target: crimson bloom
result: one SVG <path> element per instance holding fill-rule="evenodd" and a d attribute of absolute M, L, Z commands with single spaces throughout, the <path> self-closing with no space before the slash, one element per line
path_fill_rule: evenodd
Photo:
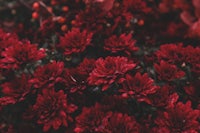
<path fill-rule="evenodd" d="M 182 44 L 177 44 L 179 45 L 173 44 L 163 44 L 165 45 L 161 45 L 159 50 L 156 53 L 157 56 L 159 60 L 165 60 L 169 62 L 176 63 L 182 62 L 181 63 L 185 60 L 184 59 L 183 57 L 185 57 L 184 54 L 184 49 Z"/>
<path fill-rule="evenodd" d="M 115 35 L 112 36 L 106 40 L 105 41 L 104 49 L 109 51 L 113 53 L 122 52 L 124 52 L 128 54 L 128 55 L 132 54 L 130 53 L 138 50 L 138 49 L 135 45 L 136 41 L 132 39 L 132 34 L 127 34 L 129 35 L 123 34 L 122 34 L 118 37 Z"/>
<path fill-rule="evenodd" d="M 21 42 L 17 39 L 19 38 L 14 34 L 4 32 L 1 28 L 0 31 L 0 53 L 5 50 L 5 48 L 9 47 L 9 46 L 18 44 Z"/>
<path fill-rule="evenodd" d="M 90 59 L 86 58 L 82 61 L 84 62 L 81 62 L 77 68 L 77 72 L 78 72 L 80 77 L 81 75 L 83 79 L 84 77 L 84 79 L 87 78 L 88 78 L 90 72 L 92 72 L 92 71 L 95 67 L 95 60 L 94 59 Z"/>
<path fill-rule="evenodd" d="M 64 94 L 63 90 L 56 92 L 52 89 L 44 89 L 42 92 L 42 94 L 38 94 L 36 102 L 33 106 L 34 115 L 36 115 L 37 123 L 40 124 L 44 125 L 43 127 L 43 131 L 45 132 L 49 130 L 52 126 L 56 131 L 62 125 L 66 127 L 68 126 L 68 122 L 72 122 L 73 120 L 71 116 L 69 115 L 72 113 L 76 110 L 77 107 L 75 105 L 71 104 L 68 103 L 66 94 Z"/>
<path fill-rule="evenodd" d="M 178 100 L 179 96 L 177 93 L 172 91 L 173 89 L 173 87 L 167 85 L 162 87 L 156 92 L 156 93 L 149 96 L 149 97 L 151 100 L 153 105 L 159 108 L 166 108 L 173 107 Z"/>
<path fill-rule="evenodd" d="M 70 31 L 68 31 L 65 35 L 60 37 L 60 42 L 58 47 L 60 47 L 63 51 L 64 49 L 64 55 L 71 55 L 71 54 L 83 52 L 86 48 L 88 46 L 91 44 L 91 40 L 92 40 L 93 33 L 89 32 L 86 30 L 80 31 L 80 29 L 75 28 Z"/>
<path fill-rule="evenodd" d="M 136 64 L 130 61 L 125 57 L 121 57 L 117 56 L 119 57 L 106 57 L 105 59 L 101 58 L 98 59 L 95 63 L 95 69 L 91 72 L 89 77 L 88 79 L 88 83 L 91 85 L 101 85 L 103 91 L 107 90 L 109 86 L 110 85 L 115 82 L 122 82 L 124 79 L 124 75 L 130 70 L 131 70 L 136 67 Z"/>
<path fill-rule="evenodd" d="M 149 100 L 148 95 L 156 93 L 156 92 L 159 88 L 159 87 L 154 85 L 154 80 L 150 78 L 147 74 L 148 73 L 146 73 L 142 75 L 138 72 L 134 75 L 136 76 L 132 76 L 127 74 L 126 77 L 126 82 L 124 82 L 124 87 L 119 91 L 123 93 L 122 96 L 126 96 L 124 97 L 130 96 L 134 96 L 138 101 L 143 102 L 141 101 L 145 102 L 150 103 L 150 98 Z"/>
<path fill-rule="evenodd" d="M 65 76 L 66 74 L 64 68 L 64 63 L 62 62 L 58 62 L 54 61 L 51 63 L 47 64 L 43 66 L 39 66 L 36 70 L 35 69 L 34 76 L 29 82 L 33 84 L 35 88 L 37 88 L 52 87 L 58 83 L 65 85 L 66 79 L 65 81 Z"/>
<path fill-rule="evenodd" d="M 34 63 L 34 62 L 39 60 L 45 57 L 45 51 L 43 49 L 39 50 L 38 51 L 37 45 L 34 45 L 29 42 L 29 41 L 25 41 L 19 44 L 13 45 L 7 48 L 1 53 L 2 59 L 0 61 L 0 68 L 7 69 L 18 69 L 22 68 L 26 65 L 30 63 Z"/>
<path fill-rule="evenodd" d="M 83 107 L 82 113 L 78 116 L 76 118 L 76 127 L 74 131 L 77 133 L 101 133 L 100 131 L 102 130 L 102 126 L 103 122 L 102 120 L 105 116 L 107 114 L 103 112 L 96 106 L 92 107 L 89 108 Z"/>
<path fill-rule="evenodd" d="M 154 64 L 154 66 L 155 70 L 158 75 L 158 79 L 160 80 L 171 81 L 175 79 L 182 78 L 184 75 L 185 77 L 185 72 L 177 68 L 176 65 L 170 64 L 162 60 L 161 61 L 159 65 L 158 64 Z"/>
<path fill-rule="evenodd" d="M 66 77 L 67 83 L 68 88 L 70 88 L 70 92 L 75 92 L 79 90 L 84 90 L 86 88 L 87 78 L 89 77 L 89 73 L 95 68 L 95 60 L 93 59 L 89 59 L 85 58 L 80 64 L 76 68 L 68 69 L 68 76 Z"/>
<path fill-rule="evenodd" d="M 83 1 L 87 4 L 92 4 L 90 5 L 95 4 L 97 5 L 95 6 L 99 6 L 102 10 L 103 11 L 107 11 L 111 10 L 114 4 L 114 1 L 116 0 L 85 0 Z"/>
<path fill-rule="evenodd" d="M 103 125 L 104 129 L 103 127 L 103 133 L 139 133 L 140 131 L 140 126 L 134 118 L 135 117 L 128 116 L 127 114 L 117 113 L 110 112 L 104 119 Z"/>
<path fill-rule="evenodd" d="M 199 110 L 192 109 L 191 107 L 191 103 L 189 100 L 186 104 L 180 103 L 182 102 L 177 103 L 174 107 L 169 108 L 166 112 L 161 113 L 158 117 L 155 122 L 156 122 L 157 126 L 158 126 L 157 131 L 162 131 L 166 133 L 198 133 L 200 124 L 197 120 L 200 114 Z"/>
<path fill-rule="evenodd" d="M 31 89 L 31 85 L 32 84 L 28 83 L 29 78 L 30 77 L 24 74 L 22 74 L 21 77 L 16 77 L 9 82 L 6 82 L 1 85 L 2 89 L 2 92 L 4 96 L 3 98 L 5 97 L 9 97 L 14 99 L 15 102 L 19 102 L 25 99 L 26 96 L 29 92 L 30 94 Z"/>
<path fill-rule="evenodd" d="M 151 11 L 151 10 L 148 6 L 147 8 L 147 3 L 143 0 L 123 0 L 123 5 L 124 5 L 126 9 L 130 10 L 130 11 L 135 13 L 136 12 L 137 12 L 142 13 L 140 12 L 147 13 Z"/>

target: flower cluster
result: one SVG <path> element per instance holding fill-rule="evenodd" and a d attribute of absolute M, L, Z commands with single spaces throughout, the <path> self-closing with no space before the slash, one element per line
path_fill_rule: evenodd
<path fill-rule="evenodd" d="M 200 46 L 199 32 L 200 6 L 200 0 L 120 0 L 41 0 L 33 3 L 26 1 L 29 3 L 17 2 L 12 3 L 18 5 L 13 5 L 11 13 L 1 18 L 3 23 L 0 22 L 0 58 L 0 133 L 106 133 L 200 133 Z M 18 7 L 26 5 L 26 8 L 18 9 Z M 11 19 L 15 24 L 6 22 Z M 0 17 L 1 15 L 1 1 L 0 3 Z M 20 15 L 28 13 L 22 17 Z"/>

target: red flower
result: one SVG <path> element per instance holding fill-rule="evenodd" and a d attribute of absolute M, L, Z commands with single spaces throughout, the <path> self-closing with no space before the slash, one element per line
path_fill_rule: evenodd
<path fill-rule="evenodd" d="M 115 82 L 121 82 L 125 79 L 123 78 L 125 74 L 126 73 L 134 68 L 135 68 L 136 64 L 130 61 L 125 57 L 121 57 L 117 56 L 119 57 L 106 57 L 105 59 L 101 58 L 98 59 L 95 63 L 95 68 L 90 74 L 88 81 L 90 85 L 101 85 L 103 91 L 107 90 L 109 86 L 110 85 Z"/>
<path fill-rule="evenodd" d="M 114 0 L 85 0 L 83 1 L 87 4 L 94 4 L 95 7 L 95 4 L 99 6 L 102 10 L 103 11 L 107 11 L 111 10 L 114 4 Z"/>
<path fill-rule="evenodd" d="M 185 77 L 185 72 L 181 70 L 180 70 L 175 66 L 177 65 L 173 65 L 166 62 L 162 60 L 161 61 L 159 65 L 158 64 L 154 64 L 154 66 L 155 70 L 158 75 L 158 79 L 160 80 L 171 81 L 175 79 L 182 78 L 184 75 Z"/>
<path fill-rule="evenodd" d="M 82 63 L 80 63 L 78 67 L 73 69 L 72 67 L 72 69 L 68 69 L 68 76 L 66 77 L 67 81 L 67 85 L 69 89 L 70 87 L 70 92 L 76 92 L 78 90 L 84 90 L 86 88 L 87 78 L 89 77 L 89 73 L 94 69 L 95 65 L 95 60 L 93 59 L 89 59 L 85 58 Z"/>
<path fill-rule="evenodd" d="M 183 58 L 185 57 L 184 53 L 184 49 L 182 44 L 177 44 L 179 45 L 173 44 L 165 44 L 160 46 L 160 50 L 157 51 L 156 54 L 159 60 L 165 60 L 169 62 L 176 63 L 180 63 L 178 62 L 182 63 L 185 59 Z"/>
<path fill-rule="evenodd" d="M 159 107 L 163 108 L 162 107 L 166 108 L 173 107 L 178 100 L 179 96 L 177 93 L 172 91 L 172 87 L 168 86 L 164 86 L 158 90 L 155 94 L 150 95 L 150 97 L 149 97 L 151 100 L 153 105 L 159 108 Z"/>
<path fill-rule="evenodd" d="M 149 13 L 151 10 L 148 6 L 147 8 L 147 3 L 143 0 L 123 0 L 123 4 L 125 7 L 127 9 L 135 13 L 139 13 L 137 12 L 141 13 L 141 12 L 145 13 Z"/>
<path fill-rule="evenodd" d="M 21 42 L 17 39 L 19 38 L 14 34 L 9 33 L 5 33 L 1 28 L 0 30 L 0 53 L 5 50 L 5 48 L 9 47 L 9 46 L 18 44 Z"/>
<path fill-rule="evenodd" d="M 38 50 L 37 45 L 30 44 L 30 42 L 26 41 L 21 43 L 24 43 L 22 45 L 20 42 L 20 44 L 13 45 L 5 49 L 5 51 L 3 51 L 1 55 L 2 55 L 3 58 L 0 61 L 0 68 L 9 69 L 18 69 L 22 68 L 26 65 L 30 63 L 34 63 L 34 62 L 39 60 L 43 58 L 45 55 L 45 51 L 43 50 Z"/>
<path fill-rule="evenodd" d="M 86 78 L 88 78 L 90 72 L 92 72 L 92 71 L 95 67 L 95 60 L 93 59 L 88 59 L 86 58 L 82 61 L 84 62 L 81 62 L 77 68 L 77 72 L 79 73 L 79 76 L 81 76 L 85 79 Z"/>
<path fill-rule="evenodd" d="M 102 120 L 105 116 L 106 114 L 100 110 L 97 106 L 89 108 L 84 107 L 81 114 L 80 115 L 76 117 L 76 127 L 74 131 L 77 133 L 99 133 L 101 130 L 103 122 Z"/>
<path fill-rule="evenodd" d="M 30 94 L 31 88 L 31 84 L 28 83 L 29 77 L 24 74 L 22 74 L 21 77 L 16 77 L 9 82 L 7 82 L 1 85 L 2 89 L 2 92 L 4 96 L 3 98 L 6 97 L 10 97 L 14 99 L 16 101 L 14 102 L 19 102 L 25 99 L 26 96 L 29 92 Z"/>
<path fill-rule="evenodd" d="M 140 131 L 140 126 L 133 117 L 129 116 L 126 114 L 118 113 L 114 113 L 112 112 L 110 113 L 104 118 L 103 123 L 102 130 L 103 132 L 101 133 L 139 133 Z"/>
<path fill-rule="evenodd" d="M 65 85 L 66 80 L 65 79 L 66 74 L 64 68 L 64 63 L 62 62 L 58 62 L 54 61 L 51 63 L 47 64 L 43 66 L 39 66 L 35 71 L 34 74 L 34 78 L 30 80 L 30 83 L 33 83 L 34 87 L 37 88 L 54 87 L 55 85 L 60 83 L 61 84 Z"/>
<path fill-rule="evenodd" d="M 180 103 L 182 102 L 177 103 L 174 107 L 168 109 L 167 112 L 165 112 L 161 113 L 159 117 L 155 121 L 158 127 L 158 131 L 162 129 L 162 131 L 165 131 L 165 133 L 196 133 L 199 131 L 199 127 L 200 123 L 197 120 L 200 114 L 199 110 L 193 110 L 191 107 L 191 103 L 189 100 L 186 104 Z"/>
<path fill-rule="evenodd" d="M 4 106 L 11 104 L 15 104 L 16 102 L 16 101 L 13 97 L 9 97 L 5 96 L 6 97 L 1 97 L 0 100 L 0 112 L 2 110 Z"/>
<path fill-rule="evenodd" d="M 75 105 L 71 104 L 68 103 L 66 96 L 62 90 L 56 92 L 52 89 L 44 89 L 42 93 L 43 94 L 38 94 L 38 96 L 36 102 L 33 107 L 34 115 L 36 115 L 38 125 L 39 124 L 43 124 L 43 131 L 48 131 L 52 126 L 56 131 L 62 125 L 66 127 L 68 126 L 68 122 L 72 122 L 73 120 L 71 116 L 69 115 L 72 113 L 76 110 L 77 107 Z"/>
<path fill-rule="evenodd" d="M 104 49 L 113 52 L 111 53 L 123 52 L 127 53 L 129 55 L 132 53 L 130 52 L 136 51 L 139 49 L 136 47 L 135 46 L 136 41 L 132 39 L 132 34 L 127 34 L 129 35 L 123 34 L 122 34 L 118 37 L 115 35 L 112 36 L 106 40 L 105 41 Z"/>
<path fill-rule="evenodd" d="M 186 57 L 185 62 L 189 64 L 190 64 L 191 68 L 191 70 L 194 74 L 198 76 L 199 74 L 200 76 L 200 49 L 199 47 L 195 47 L 197 48 L 191 46 L 187 46 L 184 51 L 185 59 Z"/>
<path fill-rule="evenodd" d="M 130 75 L 126 75 L 126 82 L 124 82 L 124 86 L 123 89 L 120 90 L 120 92 L 123 92 L 122 96 L 126 96 L 126 95 L 130 96 L 134 96 L 138 101 L 142 102 L 142 101 L 146 102 L 150 104 L 150 99 L 149 101 L 148 95 L 156 93 L 156 92 L 159 88 L 159 87 L 154 85 L 154 83 L 153 79 L 149 78 L 149 77 L 146 73 L 142 75 L 141 75 L 138 71 L 134 77 Z"/>
<path fill-rule="evenodd" d="M 184 87 L 184 89 L 186 93 L 187 94 L 189 99 L 191 99 L 193 102 L 198 103 L 200 104 L 200 89 L 199 88 L 200 84 L 199 80 L 197 80 L 190 83 L 190 84 Z"/>
<path fill-rule="evenodd" d="M 86 30 L 80 31 L 80 29 L 73 29 L 67 33 L 63 36 L 60 37 L 60 43 L 58 47 L 60 47 L 63 51 L 64 49 L 64 54 L 67 55 L 71 55 L 71 54 L 83 52 L 86 48 L 88 46 L 91 44 L 91 40 L 93 35 L 93 33 L 90 33 Z"/>

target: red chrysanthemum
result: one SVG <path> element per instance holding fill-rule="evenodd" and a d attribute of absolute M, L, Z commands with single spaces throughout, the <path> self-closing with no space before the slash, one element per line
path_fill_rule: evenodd
<path fill-rule="evenodd" d="M 100 58 L 95 62 L 95 66 L 96 66 L 94 70 L 90 73 L 90 75 L 88 79 L 88 83 L 91 85 L 98 85 L 102 86 L 102 90 L 104 91 L 108 89 L 109 85 L 110 85 L 115 82 L 122 82 L 124 79 L 124 75 L 130 70 L 131 70 L 136 67 L 136 64 L 130 61 L 125 57 L 121 57 L 117 56 L 119 57 L 106 57 L 105 59 L 101 58 Z"/>
<path fill-rule="evenodd" d="M 141 13 L 141 12 L 145 13 L 149 13 L 151 10 L 148 6 L 147 8 L 147 3 L 143 0 L 123 0 L 123 4 L 125 7 L 127 9 L 134 13 Z"/>
<path fill-rule="evenodd" d="M 139 133 L 140 131 L 140 126 L 133 117 L 126 115 L 128 114 L 116 113 L 110 112 L 103 120 L 102 133 Z"/>
<path fill-rule="evenodd" d="M 165 45 L 161 45 L 159 50 L 156 52 L 156 56 L 157 56 L 159 60 L 163 60 L 174 63 L 181 63 L 185 60 L 184 57 L 185 57 L 184 53 L 184 49 L 182 44 L 177 44 L 179 45 L 173 44 L 163 44 Z"/>
<path fill-rule="evenodd" d="M 132 76 L 127 74 L 126 77 L 126 82 L 124 82 L 124 86 L 120 91 L 120 92 L 123 92 L 122 96 L 127 97 L 132 96 L 138 100 L 138 101 L 142 102 L 151 103 L 149 97 L 148 99 L 148 95 L 156 93 L 156 92 L 159 88 L 159 87 L 154 85 L 154 80 L 149 77 L 147 73 L 146 73 L 142 75 L 138 72 L 134 75 L 136 76 Z"/>
<path fill-rule="evenodd" d="M 186 46 L 184 50 L 185 62 L 186 64 L 190 64 L 191 68 L 191 70 L 194 74 L 198 76 L 199 74 L 200 76 L 200 48 L 198 47 L 187 46 L 187 48 Z"/>
<path fill-rule="evenodd" d="M 24 74 L 22 74 L 21 77 L 16 77 L 9 82 L 6 82 L 1 85 L 2 89 L 1 91 L 2 91 L 4 97 L 1 98 L 9 97 L 15 100 L 15 102 L 19 102 L 25 99 L 26 95 L 31 91 L 31 84 L 28 83 L 29 77 Z"/>
<path fill-rule="evenodd" d="M 127 34 L 129 35 L 123 34 L 122 34 L 118 37 L 115 35 L 112 36 L 106 40 L 105 41 L 104 49 L 109 51 L 113 53 L 122 52 L 124 52 L 128 54 L 128 55 L 132 54 L 130 53 L 136 51 L 139 49 L 135 46 L 136 40 L 133 40 L 132 38 L 132 34 Z"/>
<path fill-rule="evenodd" d="M 103 10 L 101 11 L 107 11 L 111 10 L 114 4 L 114 1 L 116 0 L 84 0 L 85 3 L 91 5 L 95 4 L 93 5 L 96 6 L 97 6 Z"/>
<path fill-rule="evenodd" d="M 200 89 L 199 88 L 200 84 L 200 80 L 195 80 L 197 81 L 194 81 L 190 83 L 186 86 L 184 88 L 185 91 L 188 96 L 188 98 L 192 100 L 194 102 L 200 104 Z"/>
<path fill-rule="evenodd" d="M 159 108 L 166 108 L 173 107 L 178 100 L 179 96 L 177 93 L 172 91 L 173 89 L 172 87 L 168 86 L 164 86 L 162 87 L 154 94 L 150 95 L 150 97 L 149 97 L 151 100 L 153 105 Z"/>
<path fill-rule="evenodd" d="M 34 87 L 37 88 L 54 87 L 55 87 L 56 84 L 60 84 L 65 85 L 66 83 L 65 77 L 66 75 L 65 71 L 64 64 L 63 62 L 58 62 L 54 61 L 51 63 L 47 64 L 43 66 L 40 66 L 35 70 L 33 79 L 30 80 L 30 83 L 33 83 Z"/>
<path fill-rule="evenodd" d="M 158 75 L 158 79 L 160 80 L 171 81 L 175 79 L 181 78 L 185 76 L 185 72 L 179 69 L 179 67 L 178 69 L 176 65 L 170 64 L 162 60 L 161 61 L 159 65 L 158 64 L 154 64 L 154 66 L 155 70 Z"/>
<path fill-rule="evenodd" d="M 36 102 L 33 106 L 34 115 L 36 115 L 37 123 L 40 124 L 44 125 L 43 127 L 43 131 L 48 131 L 52 126 L 54 130 L 60 129 L 58 128 L 62 125 L 66 127 L 68 126 L 68 122 L 72 122 L 73 120 L 71 116 L 69 115 L 72 113 L 76 110 L 77 107 L 75 105 L 71 104 L 68 103 L 66 95 L 62 90 L 56 92 L 52 89 L 44 89 L 42 93 L 43 94 L 38 94 L 38 96 Z"/>
<path fill-rule="evenodd" d="M 86 88 L 87 78 L 89 77 L 89 73 L 94 69 L 95 65 L 95 60 L 93 59 L 89 59 L 85 58 L 83 61 L 83 62 L 80 63 L 78 67 L 70 69 L 67 69 L 68 75 L 67 77 L 66 75 L 67 85 L 67 86 L 70 90 L 70 92 L 74 92 L 73 93 L 79 90 L 80 92 L 80 90 L 84 90 Z"/>
<path fill-rule="evenodd" d="M 74 68 L 70 69 L 66 69 L 67 75 L 64 77 L 66 77 L 65 79 L 67 84 L 66 85 L 66 89 L 70 90 L 71 93 L 77 92 L 77 91 L 81 92 L 80 91 L 85 89 L 86 87 L 86 79 L 83 77 L 86 75 L 81 75 L 77 69 L 76 68 L 72 69 Z"/>
<path fill-rule="evenodd" d="M 95 67 L 95 60 L 93 59 L 88 59 L 86 58 L 82 61 L 84 62 L 81 62 L 77 68 L 77 72 L 78 72 L 81 77 L 82 75 L 82 78 L 85 78 L 83 79 L 88 78 L 89 74 Z"/>
<path fill-rule="evenodd" d="M 160 131 L 164 131 L 166 133 L 198 133 L 200 124 L 197 120 L 200 114 L 199 110 L 195 110 L 191 108 L 191 103 L 189 100 L 186 104 L 180 103 L 182 102 L 177 103 L 174 107 L 170 108 L 165 112 L 161 113 L 158 117 L 155 122 L 157 124 L 158 128 L 157 129 L 157 133 L 160 129 Z"/>
<path fill-rule="evenodd" d="M 38 49 L 37 45 L 31 44 L 31 43 L 27 41 L 21 42 L 23 43 L 13 45 L 7 48 L 1 53 L 2 59 L 0 61 L 0 68 L 5 69 L 18 69 L 22 68 L 26 65 L 30 63 L 34 63 L 34 62 L 39 60 L 45 57 L 45 51 L 43 49 L 39 50 Z"/>
<path fill-rule="evenodd" d="M 101 120 L 105 117 L 106 113 L 102 112 L 97 106 L 93 107 L 88 108 L 84 107 L 81 114 L 80 115 L 76 117 L 76 127 L 74 131 L 77 133 L 99 133 L 102 129 L 103 121 Z"/>
<path fill-rule="evenodd" d="M 86 30 L 80 31 L 80 29 L 75 28 L 70 31 L 68 31 L 65 35 L 60 37 L 60 42 L 58 47 L 60 47 L 62 51 L 63 49 L 64 51 L 64 55 L 70 55 L 75 53 L 79 53 L 83 52 L 86 48 L 88 46 L 91 44 L 91 40 L 93 35 L 93 33 L 89 32 Z"/>
<path fill-rule="evenodd" d="M 5 48 L 9 47 L 9 46 L 18 44 L 21 42 L 17 39 L 19 38 L 14 34 L 4 32 L 1 28 L 0 31 L 0 53 L 5 50 Z"/>

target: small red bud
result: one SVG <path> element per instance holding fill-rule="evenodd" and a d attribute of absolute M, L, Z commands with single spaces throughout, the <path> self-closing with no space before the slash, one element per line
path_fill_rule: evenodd
<path fill-rule="evenodd" d="M 128 94 L 127 93 L 123 93 L 122 96 L 124 98 L 128 98 Z"/>
<path fill-rule="evenodd" d="M 38 19 L 39 17 L 38 13 L 37 12 L 33 12 L 32 15 L 33 20 L 34 19 Z"/>
<path fill-rule="evenodd" d="M 32 8 L 36 10 L 37 9 L 41 6 L 40 5 L 38 2 L 34 2 L 32 6 Z"/>
<path fill-rule="evenodd" d="M 62 9 L 62 11 L 67 12 L 68 12 L 69 9 L 68 6 L 63 6 Z"/>

